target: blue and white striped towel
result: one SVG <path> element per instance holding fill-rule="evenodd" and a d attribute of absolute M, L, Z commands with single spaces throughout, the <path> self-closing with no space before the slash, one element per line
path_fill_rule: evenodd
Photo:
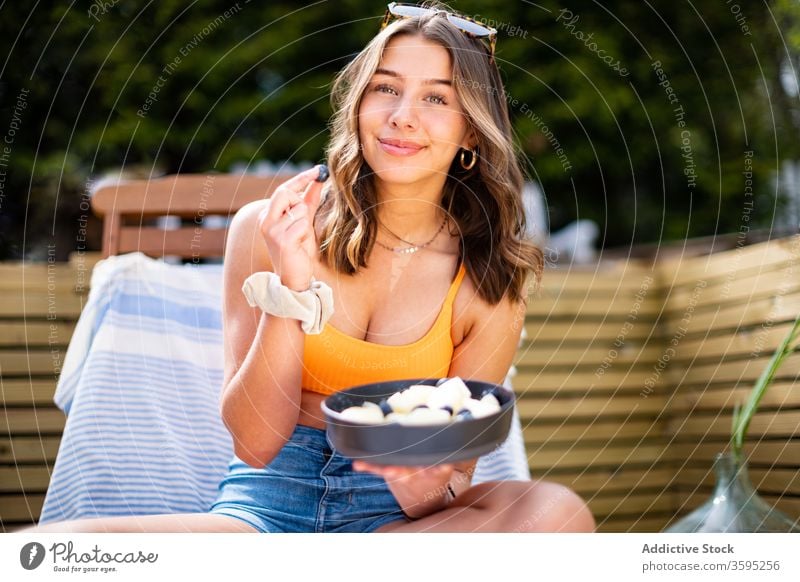
<path fill-rule="evenodd" d="M 197 512 L 206 511 L 214 499 L 233 453 L 232 441 L 219 416 L 219 396 L 223 375 L 221 316 L 221 265 L 172 265 L 135 253 L 102 260 L 94 269 L 90 294 L 69 346 L 54 400 L 68 417 L 41 516 L 40 523 L 101 516 Z M 480 459 L 473 482 L 530 478 L 519 420 L 516 414 L 508 440 L 494 452 Z"/>

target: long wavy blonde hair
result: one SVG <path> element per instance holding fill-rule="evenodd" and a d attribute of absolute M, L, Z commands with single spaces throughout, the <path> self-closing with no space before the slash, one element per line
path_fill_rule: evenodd
<path fill-rule="evenodd" d="M 401 35 L 419 35 L 442 46 L 449 52 L 453 66 L 454 86 L 469 124 L 477 139 L 478 162 L 470 171 L 461 168 L 458 154 L 451 165 L 443 190 L 441 205 L 455 223 L 461 240 L 461 257 L 480 296 L 493 306 L 505 296 L 514 300 L 527 297 L 526 281 L 532 272 L 535 286 L 540 281 L 544 263 L 542 251 L 526 238 L 526 221 L 522 198 L 524 178 L 513 144 L 512 132 L 502 81 L 497 67 L 489 61 L 488 51 L 482 42 L 468 37 L 440 14 L 427 15 L 395 21 L 380 32 L 334 79 L 331 96 L 334 113 L 331 124 L 331 137 L 326 154 L 332 178 L 314 220 L 321 221 L 321 253 L 328 266 L 348 275 L 365 266 L 377 234 L 376 210 L 378 201 L 372 173 L 362 154 L 358 137 L 358 111 L 363 94 L 380 62 L 384 49 L 392 38 Z"/>

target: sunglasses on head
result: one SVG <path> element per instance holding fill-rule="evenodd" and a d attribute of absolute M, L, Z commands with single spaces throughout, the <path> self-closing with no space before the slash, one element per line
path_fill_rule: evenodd
<path fill-rule="evenodd" d="M 445 14 L 448 21 L 468 36 L 472 38 L 482 39 L 487 38 L 489 42 L 490 62 L 493 62 L 496 44 L 497 30 L 487 26 L 471 18 L 444 10 L 423 7 L 411 4 L 393 2 L 388 4 L 381 28 L 385 28 L 392 20 L 416 17 L 432 13 L 436 14 L 441 13 Z"/>

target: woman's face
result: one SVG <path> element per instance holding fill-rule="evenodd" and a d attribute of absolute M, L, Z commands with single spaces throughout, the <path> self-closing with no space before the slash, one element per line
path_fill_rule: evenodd
<path fill-rule="evenodd" d="M 359 137 L 365 159 L 376 174 L 378 180 L 388 183 L 407 184 L 422 182 L 443 183 L 453 160 L 461 148 L 471 147 L 466 119 L 453 86 L 452 63 L 448 52 L 444 47 L 418 36 L 402 35 L 393 38 L 386 47 L 379 67 L 366 88 L 359 107 Z"/>

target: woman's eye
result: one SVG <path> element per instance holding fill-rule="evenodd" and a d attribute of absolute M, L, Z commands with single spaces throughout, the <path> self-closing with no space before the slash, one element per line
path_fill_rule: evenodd
<path fill-rule="evenodd" d="M 397 95 L 398 93 L 395 88 L 389 85 L 379 84 L 374 87 L 374 91 L 384 93 Z M 443 95 L 437 94 L 433 94 L 426 96 L 432 103 L 442 105 L 447 105 L 447 100 Z"/>

